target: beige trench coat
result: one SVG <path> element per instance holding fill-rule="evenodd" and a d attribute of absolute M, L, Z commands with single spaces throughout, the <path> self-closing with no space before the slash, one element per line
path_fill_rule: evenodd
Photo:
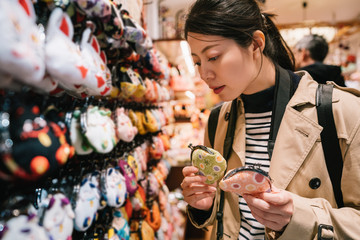
<path fill-rule="evenodd" d="M 307 72 L 297 72 L 302 78 L 296 91 L 287 106 L 280 126 L 271 161 L 269 174 L 273 180 L 273 184 L 278 188 L 283 189 L 293 193 L 294 213 L 290 222 L 282 234 L 266 228 L 266 237 L 270 239 L 285 239 L 298 240 L 317 239 L 318 224 L 326 224 L 334 227 L 334 233 L 325 230 L 323 236 L 334 237 L 334 239 L 360 239 L 360 97 L 360 91 L 352 89 L 335 86 L 333 94 L 333 112 L 344 163 L 341 185 L 345 208 L 337 209 L 330 179 L 327 171 L 320 139 L 322 128 L 317 122 L 317 116 L 315 104 L 315 97 L 317 84 Z M 240 217 L 237 194 L 225 193 L 223 225 L 224 231 L 223 239 L 238 239 L 240 224 Z M 231 156 L 228 160 L 228 170 L 244 165 L 245 159 L 245 126 L 244 109 L 241 100 L 239 100 L 238 116 Z M 214 146 L 221 154 L 228 124 L 224 119 L 225 113 L 230 111 L 231 102 L 226 102 L 221 109 L 215 139 Z M 216 213 L 218 207 L 220 194 L 218 189 L 211 215 L 206 221 L 201 224 L 196 223 L 190 210 L 188 213 L 190 220 L 196 227 L 202 228 L 213 224 L 211 239 L 216 239 L 216 230 L 217 226 Z M 320 188 L 315 189 L 310 188 L 309 183 L 312 178 L 319 178 L 321 182 Z M 210 146 L 207 133 L 205 133 L 205 145 Z"/>

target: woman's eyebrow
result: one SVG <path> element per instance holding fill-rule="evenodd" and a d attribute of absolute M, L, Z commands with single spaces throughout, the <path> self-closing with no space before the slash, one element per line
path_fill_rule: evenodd
<path fill-rule="evenodd" d="M 212 44 L 214 45 L 209 45 L 202 49 L 201 53 L 203 53 L 209 49 L 213 47 L 220 45 L 218 44 Z"/>
<path fill-rule="evenodd" d="M 201 50 L 201 53 L 203 53 L 210 49 L 211 48 L 212 48 L 219 45 L 220 44 L 212 44 L 214 45 L 209 45 L 205 47 Z M 191 55 L 196 56 L 198 55 L 194 53 L 190 53 L 192 54 Z"/>

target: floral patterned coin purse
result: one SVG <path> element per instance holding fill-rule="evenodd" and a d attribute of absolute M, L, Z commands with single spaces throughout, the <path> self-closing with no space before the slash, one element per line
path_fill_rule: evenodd
<path fill-rule="evenodd" d="M 227 163 L 221 154 L 213 149 L 201 145 L 193 146 L 190 143 L 189 148 L 191 148 L 191 161 L 192 165 L 198 168 L 199 170 L 198 174 L 207 177 L 206 184 L 212 184 L 216 182 L 221 179 L 224 175 L 225 171 L 227 167 Z"/>
<path fill-rule="evenodd" d="M 256 194 L 264 192 L 271 192 L 271 178 L 267 173 L 256 166 L 244 166 L 246 167 L 241 167 L 230 170 L 219 183 L 219 187 L 224 191 L 229 192 L 233 192 L 239 195 L 248 194 Z"/>

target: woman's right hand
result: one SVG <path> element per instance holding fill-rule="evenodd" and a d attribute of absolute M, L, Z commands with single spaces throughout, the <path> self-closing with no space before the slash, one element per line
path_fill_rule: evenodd
<path fill-rule="evenodd" d="M 198 173 L 198 168 L 191 166 L 185 166 L 182 171 L 184 178 L 180 186 L 183 191 L 184 200 L 191 206 L 197 209 L 204 210 L 208 210 L 212 207 L 214 199 L 216 192 L 216 187 L 217 183 L 210 185 L 205 183 L 206 179 L 206 176 L 196 175 L 197 171 Z"/>

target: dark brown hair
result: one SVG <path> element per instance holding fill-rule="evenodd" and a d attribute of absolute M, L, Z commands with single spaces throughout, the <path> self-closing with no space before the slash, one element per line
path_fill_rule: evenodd
<path fill-rule="evenodd" d="M 276 64 L 278 64 L 286 69 L 294 70 L 294 57 L 290 49 L 280 34 L 274 23 L 271 19 L 274 15 L 265 13 L 261 13 L 259 6 L 255 0 L 197 0 L 191 7 L 186 19 L 184 32 L 186 40 L 189 32 L 192 32 L 207 35 L 218 35 L 236 41 L 240 46 L 245 48 L 249 46 L 253 40 L 252 36 L 255 31 L 259 30 L 263 32 L 265 36 L 266 42 L 263 54 Z"/>

